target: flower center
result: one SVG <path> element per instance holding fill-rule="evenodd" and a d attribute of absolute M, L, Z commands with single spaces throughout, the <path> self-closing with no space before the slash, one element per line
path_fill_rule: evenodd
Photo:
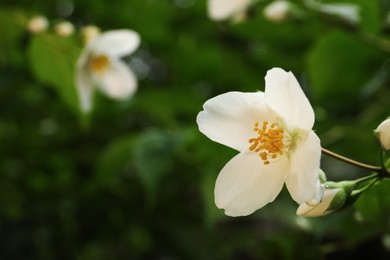
<path fill-rule="evenodd" d="M 271 123 L 270 125 L 268 121 L 263 121 L 261 126 L 258 121 L 255 124 L 253 129 L 258 135 L 257 137 L 249 139 L 250 147 L 249 145 L 249 150 L 258 153 L 265 166 L 266 165 L 270 164 L 270 160 L 276 159 L 280 155 L 284 154 L 287 148 L 283 141 L 287 134 L 284 129 L 280 127 L 275 123 Z"/>
<path fill-rule="evenodd" d="M 110 64 L 110 62 L 109 58 L 105 55 L 100 55 L 98 56 L 92 57 L 90 61 L 90 65 L 93 71 L 98 74 L 103 74 Z"/>

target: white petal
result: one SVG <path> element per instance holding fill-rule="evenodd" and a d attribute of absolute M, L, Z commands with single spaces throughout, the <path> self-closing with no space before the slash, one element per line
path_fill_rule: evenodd
<path fill-rule="evenodd" d="M 321 216 L 325 215 L 331 212 L 332 211 L 328 211 L 329 206 L 335 196 L 340 190 L 339 188 L 335 188 L 331 189 L 326 189 L 322 198 L 322 201 L 318 204 L 314 206 L 311 206 L 305 203 L 302 203 L 298 208 L 296 214 L 298 215 L 310 217 Z"/>
<path fill-rule="evenodd" d="M 353 23 L 356 23 L 360 21 L 360 8 L 358 5 L 346 3 L 334 3 L 324 4 L 319 2 L 311 1 L 307 1 L 308 6 L 314 10 L 327 14 L 338 16 L 347 20 Z"/>
<path fill-rule="evenodd" d="M 122 29 L 123 30 L 116 30 L 108 31 L 100 35 L 94 39 L 88 47 L 95 55 L 104 54 L 110 56 L 117 57 L 121 56 L 128 55 L 133 52 L 137 49 L 140 43 L 140 37 L 138 33 L 134 31 Z"/>
<path fill-rule="evenodd" d="M 320 141 L 318 137 L 313 131 L 309 131 L 305 140 L 297 141 L 296 150 L 290 155 L 290 172 L 286 181 L 286 185 L 293 199 L 299 204 L 312 200 L 317 198 L 322 185 L 318 185 L 319 177 L 319 172 L 321 152 Z"/>
<path fill-rule="evenodd" d="M 291 72 L 286 72 L 279 68 L 273 68 L 267 72 L 265 79 L 266 84 L 265 89 L 265 97 L 267 104 L 290 124 L 296 127 L 308 130 L 312 129 L 314 122 L 314 112 L 308 100 L 295 77 Z"/>
<path fill-rule="evenodd" d="M 99 76 L 95 75 L 95 80 L 97 85 L 102 92 L 111 98 L 118 99 L 125 99 L 129 97 L 134 94 L 137 88 L 137 81 L 135 76 L 128 66 L 122 62 L 118 61 L 111 60 L 111 66 L 105 71 L 103 75 Z"/>
<path fill-rule="evenodd" d="M 265 7 L 263 11 L 264 15 L 268 20 L 276 22 L 280 22 L 285 20 L 288 18 L 289 14 L 290 6 L 289 2 L 288 2 L 284 0 L 275 0 L 277 1 L 273 1 Z"/>
<path fill-rule="evenodd" d="M 244 11 L 250 5 L 251 1 L 252 0 L 209 0 L 208 5 L 208 11 L 209 17 L 213 20 L 214 20 L 218 21 L 227 19 Z"/>
<path fill-rule="evenodd" d="M 237 155 L 229 161 L 221 171 L 217 179 L 215 189 L 215 204 L 220 208 L 225 209 L 225 214 L 231 216 L 243 216 L 248 215 L 259 209 L 275 199 L 280 192 L 283 186 L 285 178 L 285 172 L 287 172 L 288 161 L 286 157 L 281 158 L 268 165 L 264 165 L 258 155 L 253 152 L 245 152 Z"/>
<path fill-rule="evenodd" d="M 83 112 L 86 113 L 90 112 L 92 108 L 93 84 L 92 80 L 90 76 L 89 71 L 87 67 L 87 61 L 88 53 L 85 49 L 84 51 L 80 56 L 77 62 L 75 75 L 76 79 L 76 85 L 79 98 L 80 102 L 80 107 Z"/>
<path fill-rule="evenodd" d="M 253 129 L 256 121 L 273 120 L 273 113 L 264 102 L 264 92 L 245 93 L 241 92 L 229 92 L 215 97 L 205 102 L 204 106 L 204 110 L 199 113 L 197 117 L 197 122 L 200 131 L 213 141 L 223 144 L 239 151 L 243 151 L 248 150 L 249 146 L 248 140 L 257 136 Z"/>
<path fill-rule="evenodd" d="M 390 150 L 390 119 L 386 119 L 379 125 L 375 131 L 378 134 L 379 140 L 382 146 L 385 150 Z"/>

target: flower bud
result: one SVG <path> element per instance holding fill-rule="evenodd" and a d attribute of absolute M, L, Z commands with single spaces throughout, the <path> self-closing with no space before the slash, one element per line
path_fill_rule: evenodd
<path fill-rule="evenodd" d="M 30 19 L 27 24 L 27 30 L 34 34 L 40 33 L 46 31 L 49 25 L 49 23 L 46 17 L 42 16 L 38 15 L 40 16 L 35 16 Z"/>
<path fill-rule="evenodd" d="M 387 119 L 380 124 L 374 132 L 375 132 L 380 143 L 383 149 L 388 150 L 390 150 L 390 118 L 388 119 Z"/>
<path fill-rule="evenodd" d="M 233 20 L 239 20 L 243 18 L 243 13 L 245 13 L 247 9 L 251 4 L 252 0 L 208 0 L 208 15 L 212 20 L 217 21 L 227 20 L 228 19 L 233 18 Z"/>
<path fill-rule="evenodd" d="M 84 44 L 86 45 L 94 39 L 101 34 L 100 28 L 94 25 L 88 25 L 84 27 L 83 27 L 81 31 L 83 39 Z"/>
<path fill-rule="evenodd" d="M 321 216 L 328 214 L 342 207 L 346 200 L 346 195 L 345 191 L 341 188 L 335 187 L 333 188 L 329 187 L 325 187 L 325 189 L 321 200 L 318 204 L 314 205 L 307 203 L 302 203 L 298 208 L 296 214 L 298 215 L 310 217 Z M 332 210 L 330 206 L 333 202 Z"/>
<path fill-rule="evenodd" d="M 317 204 L 303 203 L 297 208 L 296 214 L 301 216 L 312 217 L 323 216 L 328 214 L 334 212 L 341 210 L 347 207 L 356 201 L 360 194 L 370 187 L 378 180 L 378 174 L 374 174 L 367 177 L 362 178 L 352 181 L 331 182 L 327 182 L 323 183 L 325 189 L 321 201 Z"/>
<path fill-rule="evenodd" d="M 321 200 L 324 194 L 325 190 L 325 186 L 324 184 L 327 180 L 325 173 L 324 173 L 320 168 L 318 172 L 319 178 L 317 181 L 317 191 L 316 196 L 312 199 L 308 201 L 306 201 L 306 204 L 309 206 L 314 206 L 318 204 Z"/>
<path fill-rule="evenodd" d="M 74 25 L 68 21 L 65 21 L 58 23 L 54 28 L 55 33 L 60 36 L 66 37 L 72 35 L 74 32 Z"/>
<path fill-rule="evenodd" d="M 289 2 L 282 0 L 272 1 L 269 5 L 268 4 L 265 8 L 263 12 L 264 16 L 269 20 L 275 22 L 281 22 L 287 19 L 289 15 L 289 8 L 290 10 Z"/>

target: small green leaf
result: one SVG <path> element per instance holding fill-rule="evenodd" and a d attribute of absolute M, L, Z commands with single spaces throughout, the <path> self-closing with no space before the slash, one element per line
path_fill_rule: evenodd
<path fill-rule="evenodd" d="M 50 34 L 41 34 L 33 37 L 28 50 L 29 58 L 32 70 L 37 79 L 55 88 L 58 94 L 69 108 L 75 113 L 79 115 L 79 109 L 78 98 L 75 85 L 74 74 L 76 62 L 81 50 L 75 43 L 73 43 L 71 38 L 65 38 Z"/>

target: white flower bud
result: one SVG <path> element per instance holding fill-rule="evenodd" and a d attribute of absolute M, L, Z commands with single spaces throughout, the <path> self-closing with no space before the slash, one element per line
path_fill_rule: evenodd
<path fill-rule="evenodd" d="M 239 20 L 243 18 L 243 14 L 250 5 L 252 1 L 250 0 L 209 0 L 208 3 L 208 14 L 211 19 L 215 21 L 220 21 L 232 18 L 235 18 Z"/>
<path fill-rule="evenodd" d="M 84 27 L 83 27 L 81 31 L 83 39 L 84 44 L 86 45 L 94 39 L 101 34 L 101 32 L 100 28 L 94 25 L 88 25 Z"/>
<path fill-rule="evenodd" d="M 68 21 L 64 21 L 59 23 L 58 22 L 54 28 L 55 33 L 60 36 L 67 37 L 73 34 L 75 29 L 74 30 L 74 25 Z"/>
<path fill-rule="evenodd" d="M 343 206 L 346 199 L 346 195 L 345 191 L 341 188 L 326 188 L 323 195 L 321 202 L 316 205 L 310 205 L 307 203 L 302 203 L 298 208 L 296 214 L 299 215 L 303 216 L 310 217 L 322 216 L 330 213 L 338 209 L 338 207 L 334 208 L 335 209 L 330 209 L 331 204 L 333 204 L 336 200 L 340 206 L 340 207 Z"/>
<path fill-rule="evenodd" d="M 349 206 L 354 203 L 359 196 L 366 190 L 374 184 L 375 184 L 378 179 L 378 174 L 372 174 L 372 175 L 358 179 L 353 181 L 349 181 L 333 182 L 329 181 L 322 184 L 325 188 L 322 198 L 318 204 L 302 203 L 298 208 L 296 214 L 301 216 L 312 217 L 323 216 L 328 214 L 334 212 L 341 210 Z"/>
<path fill-rule="evenodd" d="M 380 142 L 382 146 L 385 150 L 390 150 L 390 118 L 388 119 L 387 119 L 380 124 L 375 131 L 375 132 L 377 135 L 377 137 Z"/>
<path fill-rule="evenodd" d="M 283 0 L 272 1 L 268 6 L 266 6 L 263 12 L 264 15 L 268 20 L 276 22 L 281 22 L 287 19 L 289 14 L 289 11 L 290 7 L 288 2 Z"/>
<path fill-rule="evenodd" d="M 34 16 L 29 20 L 27 24 L 27 28 L 31 33 L 35 34 L 40 33 L 46 31 L 49 25 L 49 23 L 46 17 L 42 16 Z"/>

